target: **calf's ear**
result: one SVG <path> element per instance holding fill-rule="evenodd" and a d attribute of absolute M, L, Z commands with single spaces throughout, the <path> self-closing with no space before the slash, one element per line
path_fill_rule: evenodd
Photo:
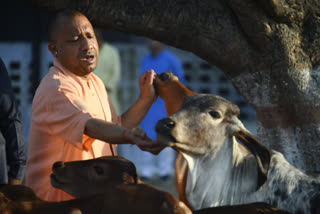
<path fill-rule="evenodd" d="M 239 129 L 241 130 L 237 130 L 234 134 L 236 138 L 237 137 L 249 151 L 253 154 L 257 161 L 259 170 L 258 179 L 258 183 L 260 187 L 264 182 L 265 182 L 269 168 L 271 156 L 270 151 L 258 140 L 249 132 L 247 130 Z"/>

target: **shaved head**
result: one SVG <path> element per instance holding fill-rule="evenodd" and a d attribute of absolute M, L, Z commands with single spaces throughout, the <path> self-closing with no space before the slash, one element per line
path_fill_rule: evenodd
<path fill-rule="evenodd" d="M 58 11 L 53 15 L 50 17 L 49 21 L 48 32 L 48 36 L 49 42 L 53 42 L 56 41 L 56 32 L 59 31 L 59 27 L 61 24 L 61 20 L 62 22 L 63 18 L 72 18 L 76 16 L 84 16 L 84 14 L 83 14 L 79 11 L 71 9 L 63 9 L 65 10 Z"/>
<path fill-rule="evenodd" d="M 98 45 L 92 25 L 86 16 L 80 12 L 76 10 L 71 10 L 67 10 L 59 11 L 52 17 L 49 27 L 49 41 L 48 48 L 56 60 L 59 61 L 62 66 L 76 75 L 86 77 L 95 69 L 96 65 L 99 55 L 99 49 Z"/>

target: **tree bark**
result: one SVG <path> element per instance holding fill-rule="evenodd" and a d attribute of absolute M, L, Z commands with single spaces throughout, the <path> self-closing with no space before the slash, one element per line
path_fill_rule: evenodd
<path fill-rule="evenodd" d="M 28 6 L 50 11 L 65 8 L 75 8 L 83 12 L 92 22 L 96 26 L 153 38 L 175 47 L 192 52 L 220 68 L 230 79 L 239 92 L 257 112 L 258 136 L 264 144 L 283 153 L 292 164 L 306 171 L 320 171 L 320 91 L 318 85 L 320 81 L 319 67 L 320 61 L 320 1 L 315 0 L 169 0 L 50 0 L 19 0 Z"/>

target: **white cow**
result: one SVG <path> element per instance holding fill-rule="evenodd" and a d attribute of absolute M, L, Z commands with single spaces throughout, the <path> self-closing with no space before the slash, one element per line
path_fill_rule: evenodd
<path fill-rule="evenodd" d="M 188 172 L 186 190 L 187 199 L 193 210 L 217 206 L 242 204 L 256 202 L 264 202 L 293 213 L 320 214 L 320 182 L 304 173 L 288 163 L 281 153 L 268 149 L 249 133 L 237 117 L 241 111 L 237 106 L 220 97 L 212 95 L 197 94 L 193 96 L 186 98 L 180 110 L 171 116 L 159 121 L 156 126 L 157 137 L 159 142 L 172 147 L 181 153 L 188 162 Z M 237 137 L 251 153 L 247 153 L 240 149 Z"/>

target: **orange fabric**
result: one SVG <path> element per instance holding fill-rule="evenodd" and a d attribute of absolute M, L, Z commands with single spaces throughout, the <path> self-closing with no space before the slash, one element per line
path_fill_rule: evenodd
<path fill-rule="evenodd" d="M 110 102 L 104 85 L 100 79 L 95 75 L 91 73 L 88 78 L 80 77 L 63 68 L 59 62 L 55 59 L 54 64 L 50 69 L 50 72 L 44 77 L 36 92 L 32 106 L 32 113 L 30 130 L 26 177 L 26 185 L 32 188 L 35 192 L 37 196 L 44 200 L 51 201 L 59 201 L 72 199 L 72 196 L 62 191 L 51 186 L 50 179 L 51 169 L 54 162 L 59 161 L 67 161 L 84 160 L 112 154 L 111 145 L 102 141 L 94 139 L 84 134 L 85 125 L 88 119 L 93 118 L 101 119 L 121 125 L 120 118 L 116 115 Z"/>

